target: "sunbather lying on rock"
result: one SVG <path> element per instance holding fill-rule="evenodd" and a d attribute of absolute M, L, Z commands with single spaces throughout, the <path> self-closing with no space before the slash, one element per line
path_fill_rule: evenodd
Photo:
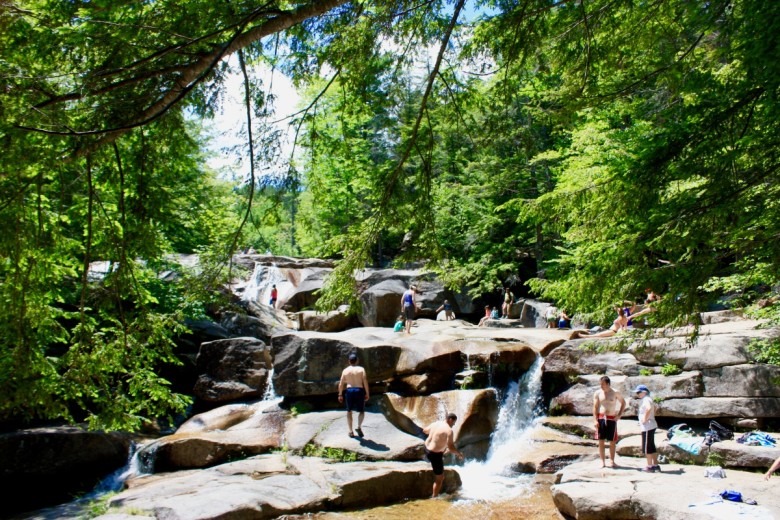
<path fill-rule="evenodd" d="M 592 333 L 585 331 L 574 331 L 570 339 L 585 338 L 601 338 L 614 336 L 616 334 L 621 331 L 627 330 L 628 326 L 628 319 L 625 310 L 619 306 L 617 309 L 618 317 L 614 320 L 612 325 L 609 329 L 596 333 Z"/>

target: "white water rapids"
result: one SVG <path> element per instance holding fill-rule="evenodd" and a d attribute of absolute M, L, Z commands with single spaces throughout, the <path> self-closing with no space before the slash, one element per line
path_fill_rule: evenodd
<path fill-rule="evenodd" d="M 496 429 L 492 435 L 490 448 L 485 461 L 467 461 L 458 471 L 462 480 L 462 487 L 458 493 L 458 499 L 483 501 L 504 500 L 523 493 L 531 482 L 533 475 L 521 475 L 512 469 L 512 465 L 519 460 L 519 456 L 530 449 L 529 436 L 541 414 L 540 402 L 541 396 L 542 358 L 538 357 L 534 363 L 519 381 L 510 383 L 501 402 Z"/>

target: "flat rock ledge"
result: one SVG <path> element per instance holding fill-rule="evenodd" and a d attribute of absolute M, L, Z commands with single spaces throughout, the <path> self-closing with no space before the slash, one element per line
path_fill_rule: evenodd
<path fill-rule="evenodd" d="M 581 520 L 630 520 L 649 519 L 680 520 L 744 518 L 758 520 L 780 518 L 780 495 L 777 491 L 777 477 L 765 482 L 762 472 L 749 472 L 726 469 L 726 479 L 712 479 L 705 477 L 705 466 L 664 464 L 662 472 L 646 473 L 641 471 L 645 459 L 631 459 L 619 458 L 620 468 L 602 468 L 599 461 L 576 462 L 558 472 L 552 489 L 553 501 L 563 517 Z M 739 491 L 745 499 L 754 499 L 759 505 L 723 501 L 718 494 L 725 489 Z"/>
<path fill-rule="evenodd" d="M 178 472 L 141 477 L 128 482 L 128 489 L 112 497 L 108 514 L 97 518 L 105 520 L 125 517 L 116 515 L 130 514 L 178 520 L 201 520 L 260 519 L 330 510 L 354 509 L 429 497 L 434 475 L 426 462 L 362 462 L 342 463 L 311 457 L 303 458 L 280 453 L 259 456 L 202 470 Z M 445 491 L 450 493 L 461 486 L 460 475 L 453 469 L 445 468 Z"/>

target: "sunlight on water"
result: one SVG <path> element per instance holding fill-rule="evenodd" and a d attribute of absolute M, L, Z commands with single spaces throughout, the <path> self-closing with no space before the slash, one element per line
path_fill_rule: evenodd
<path fill-rule="evenodd" d="M 274 284 L 279 285 L 286 281 L 286 278 L 280 269 L 275 264 L 270 266 L 256 263 L 253 274 L 243 292 L 242 297 L 243 301 L 257 301 L 263 303 L 268 303 L 270 297 L 271 289 Z M 281 293 L 281 287 L 278 288 Z"/>
<path fill-rule="evenodd" d="M 525 493 L 533 479 L 533 475 L 521 474 L 514 470 L 513 466 L 530 447 L 528 439 L 536 421 L 541 415 L 539 404 L 541 392 L 542 360 L 538 357 L 535 362 L 518 382 L 512 382 L 504 393 L 496 429 L 491 438 L 491 447 L 484 462 L 474 461 L 467 462 L 463 467 L 458 469 L 463 485 L 457 496 L 461 500 L 493 501 L 505 499 Z"/>

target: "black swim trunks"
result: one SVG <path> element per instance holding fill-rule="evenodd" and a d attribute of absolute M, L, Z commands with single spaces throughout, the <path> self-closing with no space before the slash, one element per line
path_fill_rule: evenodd
<path fill-rule="evenodd" d="M 614 416 L 609 416 L 605 417 L 600 415 L 598 419 L 598 427 L 597 440 L 604 440 L 610 442 L 617 442 L 617 423 L 614 419 Z"/>
<path fill-rule="evenodd" d="M 443 452 L 434 452 L 429 450 L 425 447 L 425 454 L 430 462 L 431 463 L 434 475 L 441 475 L 444 473 Z"/>
<path fill-rule="evenodd" d="M 345 394 L 345 400 L 347 411 L 351 411 L 364 412 L 365 402 L 365 390 L 360 387 L 351 387 L 346 389 Z"/>

